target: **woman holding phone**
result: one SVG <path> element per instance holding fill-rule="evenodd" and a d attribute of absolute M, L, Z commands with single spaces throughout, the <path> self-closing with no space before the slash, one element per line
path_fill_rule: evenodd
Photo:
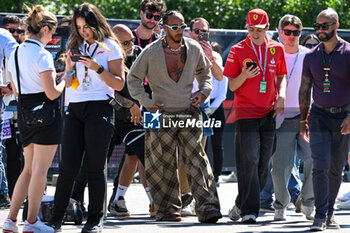
<path fill-rule="evenodd" d="M 105 193 L 105 186 L 104 167 L 108 148 L 114 129 L 113 108 L 107 103 L 108 95 L 113 96 L 115 90 L 121 90 L 124 85 L 124 77 L 123 54 L 118 41 L 102 14 L 94 5 L 83 3 L 74 12 L 72 27 L 72 32 L 67 43 L 68 55 L 66 59 L 66 69 L 68 73 L 75 69 L 78 88 L 71 91 L 69 106 L 65 116 L 63 134 L 62 155 L 54 202 L 53 216 L 48 225 L 58 230 L 61 226 L 63 217 L 71 195 L 74 180 L 78 172 L 84 155 L 87 164 L 89 196 L 88 218 L 81 232 L 100 232 L 102 228 L 100 222 L 103 215 L 103 204 Z M 72 61 L 70 49 L 78 48 L 81 55 L 77 63 Z"/>
<path fill-rule="evenodd" d="M 57 22 L 55 15 L 45 10 L 40 4 L 29 10 L 28 16 L 26 18 L 28 37 L 11 55 L 9 61 L 9 69 L 12 87 L 16 96 L 20 95 L 19 102 L 19 109 L 18 124 L 23 143 L 25 163 L 24 168 L 16 183 L 11 201 L 11 207 L 8 217 L 5 221 L 3 228 L 3 232 L 18 232 L 16 217 L 26 197 L 29 201 L 27 219 L 24 224 L 23 232 L 30 232 L 37 233 L 42 232 L 49 233 L 54 232 L 54 229 L 44 224 L 37 218 L 47 179 L 47 171 L 51 164 L 61 138 L 62 119 L 59 113 L 57 100 L 64 89 L 66 83 L 65 78 L 56 84 L 56 75 L 54 65 L 53 57 L 44 47 L 51 39 L 56 30 Z M 23 114 L 20 107 L 27 108 L 34 104 L 43 103 L 52 103 L 54 106 L 55 116 L 53 123 L 37 128 L 29 128 L 22 118 Z"/>

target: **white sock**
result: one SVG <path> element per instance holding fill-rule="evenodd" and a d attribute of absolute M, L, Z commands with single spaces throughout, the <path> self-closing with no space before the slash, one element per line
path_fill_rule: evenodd
<path fill-rule="evenodd" d="M 146 187 L 145 190 L 146 193 L 150 202 L 151 205 L 153 203 L 153 199 L 151 195 L 149 187 Z"/>
<path fill-rule="evenodd" d="M 119 197 L 122 196 L 124 197 L 126 192 L 127 192 L 128 187 L 124 186 L 118 184 L 117 191 L 116 195 L 115 196 L 114 200 L 118 200 Z"/>

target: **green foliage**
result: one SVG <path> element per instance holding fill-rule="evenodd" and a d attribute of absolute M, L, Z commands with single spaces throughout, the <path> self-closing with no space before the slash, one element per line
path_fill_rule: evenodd
<path fill-rule="evenodd" d="M 269 14 L 271 29 L 276 28 L 281 17 L 286 14 L 294 14 L 301 18 L 304 26 L 309 27 L 314 23 L 319 12 L 328 7 L 332 7 L 338 12 L 341 28 L 346 29 L 350 29 L 350 19 L 349 15 L 350 4 L 349 0 L 251 0 L 166 0 L 168 9 L 176 9 L 183 13 L 186 23 L 189 23 L 192 18 L 199 17 L 203 17 L 208 20 L 212 28 L 243 29 L 247 12 L 251 9 L 258 8 L 262 8 Z M 84 2 L 77 0 L 0 0 L 0 12 L 25 12 L 24 4 L 41 4 L 47 7 L 54 13 L 60 15 L 69 15 L 73 13 L 75 7 Z M 139 19 L 140 0 L 92 0 L 88 2 L 96 5 L 103 13 L 107 18 L 130 19 Z"/>

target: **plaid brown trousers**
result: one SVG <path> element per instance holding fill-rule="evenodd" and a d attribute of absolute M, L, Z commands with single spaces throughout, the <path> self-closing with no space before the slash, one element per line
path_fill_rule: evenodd
<path fill-rule="evenodd" d="M 206 154 L 200 143 L 202 136 L 202 128 L 194 127 L 183 127 L 174 127 L 146 130 L 145 139 L 145 164 L 147 180 L 154 202 L 156 210 L 156 219 L 159 220 L 169 213 L 180 212 L 181 208 L 181 202 L 179 186 L 177 148 L 183 159 L 188 179 L 193 195 L 196 201 L 196 212 L 199 220 L 204 219 L 206 214 L 211 210 L 216 209 L 220 210 L 220 206 L 213 174 Z M 184 120 L 183 116 L 178 118 L 178 114 L 190 116 L 196 120 L 201 120 L 201 115 L 199 109 L 192 107 L 189 109 L 181 112 L 173 113 L 162 113 L 162 119 L 171 119 L 171 121 Z"/>

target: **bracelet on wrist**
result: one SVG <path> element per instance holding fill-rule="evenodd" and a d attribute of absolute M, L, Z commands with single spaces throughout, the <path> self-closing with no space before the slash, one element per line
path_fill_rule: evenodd
<path fill-rule="evenodd" d="M 135 104 L 135 102 L 131 103 L 133 104 L 127 109 L 131 109 Z"/>
<path fill-rule="evenodd" d="M 310 122 L 307 120 L 304 120 L 300 121 L 300 124 L 308 124 Z"/>

